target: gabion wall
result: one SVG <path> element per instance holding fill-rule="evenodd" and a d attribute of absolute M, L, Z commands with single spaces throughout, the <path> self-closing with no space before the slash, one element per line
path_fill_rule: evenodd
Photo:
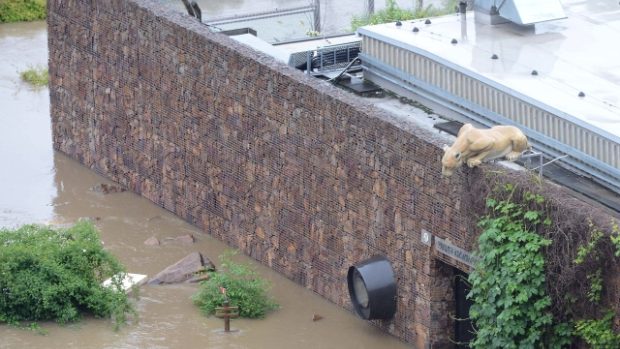
<path fill-rule="evenodd" d="M 350 309 L 346 280 L 347 267 L 379 253 L 391 259 L 398 279 L 398 308 L 395 320 L 377 322 L 378 326 L 419 348 L 450 347 L 453 266 L 467 271 L 467 267 L 438 253 L 420 242 L 422 228 L 465 249 L 471 250 L 474 217 L 467 207 L 467 185 L 462 172 L 449 180 L 440 178 L 443 137 L 396 118 L 328 84 L 315 80 L 241 45 L 182 14 L 169 11 L 153 0 L 48 0 L 50 92 L 54 147 L 108 178 L 118 182 L 335 303 Z M 480 171 L 468 172 L 468 179 L 484 180 Z"/>

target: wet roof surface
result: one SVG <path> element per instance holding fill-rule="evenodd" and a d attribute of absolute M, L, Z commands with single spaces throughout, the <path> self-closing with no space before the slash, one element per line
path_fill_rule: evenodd
<path fill-rule="evenodd" d="M 360 32 L 365 35 L 378 35 L 429 53 L 440 61 L 488 81 L 505 86 L 508 90 L 517 92 L 598 128 L 602 133 L 615 138 L 620 137 L 620 48 L 618 44 L 620 35 L 620 5 L 617 1 L 567 0 L 562 3 L 568 18 L 524 27 L 510 23 L 493 25 L 476 22 L 473 10 L 467 13 L 465 26 L 461 26 L 461 16 L 451 15 L 432 19 L 432 24 L 425 24 L 424 20 L 408 21 L 399 28 L 392 23 L 361 28 Z M 421 30 L 416 33 L 412 32 L 414 26 Z M 499 56 L 497 60 L 490 59 L 493 54 Z M 539 73 L 536 77 L 531 74 L 534 69 Z M 451 44 L 452 39 L 457 39 L 458 44 Z M 581 91 L 586 97 L 578 96 Z"/>

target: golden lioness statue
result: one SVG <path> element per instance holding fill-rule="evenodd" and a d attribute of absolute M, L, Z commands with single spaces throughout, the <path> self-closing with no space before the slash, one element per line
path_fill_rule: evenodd
<path fill-rule="evenodd" d="M 476 167 L 484 161 L 492 160 L 503 157 L 510 161 L 514 161 L 520 157 L 522 152 L 529 148 L 527 138 L 519 128 L 512 126 L 495 126 L 488 129 L 476 129 L 470 124 L 464 124 L 460 129 L 453 145 L 449 147 L 445 146 L 442 161 L 442 174 L 445 176 L 451 176 L 455 170 L 465 162 L 470 167 Z"/>

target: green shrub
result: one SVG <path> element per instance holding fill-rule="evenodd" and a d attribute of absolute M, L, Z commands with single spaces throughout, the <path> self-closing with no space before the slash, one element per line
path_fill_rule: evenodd
<path fill-rule="evenodd" d="M 231 306 L 235 306 L 239 307 L 239 314 L 241 317 L 256 318 L 264 317 L 267 312 L 276 308 L 279 306 L 266 294 L 270 284 L 265 280 L 260 278 L 256 271 L 248 265 L 235 263 L 231 259 L 233 252 L 229 252 L 220 256 L 221 265 L 218 272 L 211 272 L 208 280 L 202 283 L 198 292 L 193 299 L 195 304 L 207 315 L 211 315 L 215 313 L 215 308 L 222 306 L 226 297 L 221 291 L 221 287 L 226 289 L 226 294 L 229 300 Z"/>
<path fill-rule="evenodd" d="M 27 225 L 15 230 L 0 230 L 0 322 L 15 324 L 24 321 L 54 320 L 61 323 L 77 321 L 82 313 L 88 313 L 98 317 L 111 317 L 117 326 L 125 322 L 127 314 L 133 311 L 127 295 L 120 290 L 121 282 L 120 277 L 116 277 L 111 288 L 101 287 L 102 280 L 123 271 L 121 264 L 108 252 L 103 249 L 98 233 L 92 223 L 82 221 L 70 228 L 56 230 L 48 226 Z"/>
<path fill-rule="evenodd" d="M 42 20 L 46 18 L 46 0 L 0 0 L 0 23 Z"/>
<path fill-rule="evenodd" d="M 49 75 L 47 67 L 38 66 L 36 67 L 31 67 L 24 71 L 20 73 L 21 78 L 26 82 L 31 84 L 31 85 L 39 87 L 48 85 Z"/>
<path fill-rule="evenodd" d="M 453 11 L 456 5 L 456 0 L 450 0 L 444 1 L 444 6 L 441 8 L 436 8 L 431 5 L 426 7 L 414 10 L 401 9 L 396 3 L 395 0 L 386 0 L 386 8 L 376 12 L 369 17 L 360 17 L 354 16 L 351 22 L 351 26 L 353 31 L 362 26 L 393 22 L 400 20 L 409 20 L 419 18 L 432 17 L 447 14 Z"/>

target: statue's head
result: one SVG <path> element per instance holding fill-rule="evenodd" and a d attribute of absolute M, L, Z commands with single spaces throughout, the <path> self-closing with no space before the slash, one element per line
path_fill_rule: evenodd
<path fill-rule="evenodd" d="M 461 166 L 463 162 L 462 159 L 461 152 L 457 150 L 452 147 L 445 145 L 443 149 L 444 150 L 444 154 L 442 158 L 442 176 L 448 177 L 452 175 L 455 169 Z"/>

